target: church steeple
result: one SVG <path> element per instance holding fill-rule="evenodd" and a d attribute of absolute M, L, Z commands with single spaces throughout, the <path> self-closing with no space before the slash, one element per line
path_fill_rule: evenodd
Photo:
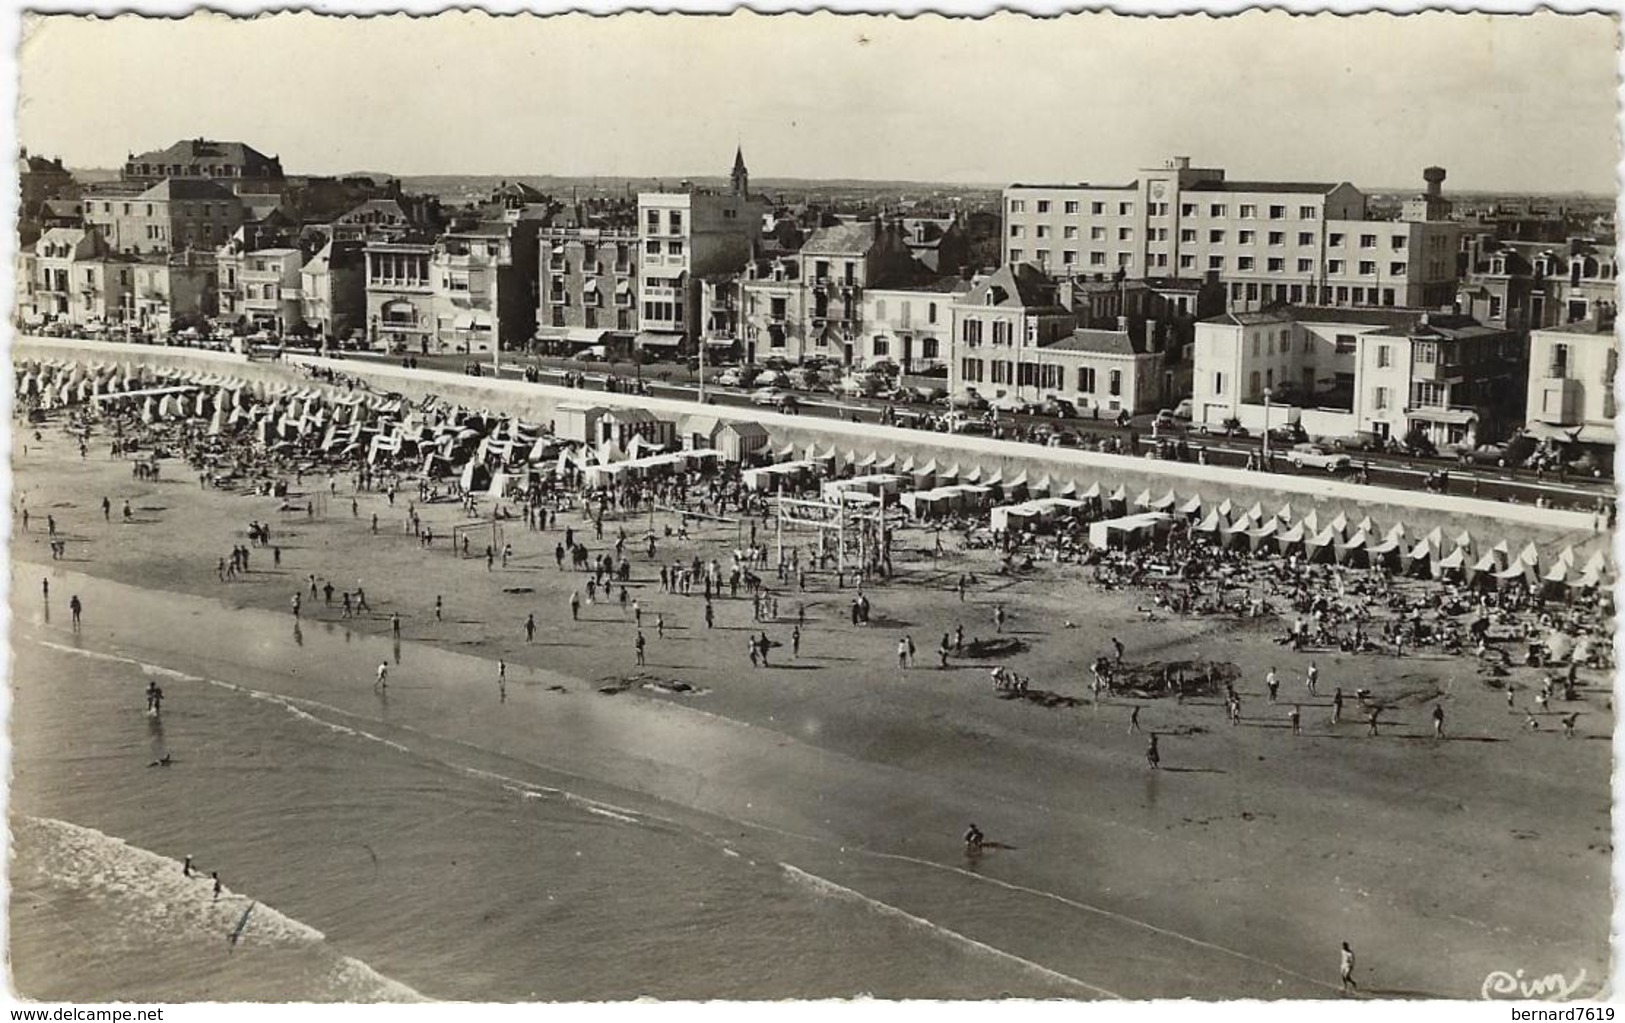
<path fill-rule="evenodd" d="M 733 194 L 743 198 L 748 197 L 749 173 L 744 161 L 742 153 L 742 146 L 736 148 L 736 155 L 730 177 Z"/>

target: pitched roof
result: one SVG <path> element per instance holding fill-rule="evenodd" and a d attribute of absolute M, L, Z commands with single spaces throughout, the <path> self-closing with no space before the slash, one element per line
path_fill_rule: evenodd
<path fill-rule="evenodd" d="M 1065 351 L 1124 356 L 1132 356 L 1146 353 L 1144 343 L 1137 343 L 1127 331 L 1091 329 L 1079 329 L 1042 347 L 1041 351 Z"/>
<path fill-rule="evenodd" d="M 1035 310 L 1060 309 L 1055 300 L 1055 287 L 1045 275 L 1029 262 L 1013 265 L 1005 264 L 972 288 L 963 303 L 969 305 L 989 305 L 1006 308 L 1022 308 Z M 987 301 L 990 292 L 994 297 L 993 303 Z"/>
<path fill-rule="evenodd" d="M 150 187 L 140 194 L 139 198 L 149 200 L 230 200 L 236 197 L 230 189 L 210 179 L 200 178 L 169 178 Z"/>
<path fill-rule="evenodd" d="M 876 222 L 871 220 L 858 222 L 848 221 L 817 229 L 807 240 L 800 250 L 803 254 L 818 255 L 841 255 L 867 253 L 876 242 Z"/>
<path fill-rule="evenodd" d="M 242 142 L 199 139 L 180 140 L 164 149 L 131 156 L 129 162 L 137 164 L 157 164 L 166 168 L 171 165 L 202 166 L 236 165 L 250 172 L 243 176 L 258 177 L 282 177 L 282 171 L 279 160 L 269 157 Z"/>

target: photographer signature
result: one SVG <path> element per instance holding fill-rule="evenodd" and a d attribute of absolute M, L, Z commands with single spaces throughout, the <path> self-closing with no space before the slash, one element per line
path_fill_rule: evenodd
<path fill-rule="evenodd" d="M 1486 999 L 1509 998 L 1531 1000 L 1537 999 L 1554 1001 L 1565 1000 L 1573 996 L 1587 978 L 1584 968 L 1571 983 L 1562 973 L 1552 973 L 1540 977 L 1526 978 L 1524 970 L 1520 969 L 1514 972 L 1494 971 L 1486 976 L 1481 987 L 1481 998 Z"/>

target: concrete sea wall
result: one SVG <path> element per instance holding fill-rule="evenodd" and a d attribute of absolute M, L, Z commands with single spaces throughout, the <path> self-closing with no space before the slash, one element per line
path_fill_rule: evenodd
<path fill-rule="evenodd" d="M 1024 472 L 1033 483 L 1047 475 L 1056 481 L 1076 483 L 1080 491 L 1098 483 L 1104 493 L 1123 487 L 1131 499 L 1148 489 L 1154 498 L 1173 490 L 1181 501 L 1198 494 L 1209 504 L 1228 499 L 1240 510 L 1258 503 L 1270 514 L 1289 502 L 1296 517 L 1316 510 L 1322 525 L 1341 513 L 1353 522 L 1370 516 L 1380 533 L 1402 521 L 1412 543 L 1437 526 L 1450 539 L 1467 530 L 1481 546 L 1505 540 L 1516 549 L 1533 540 L 1549 556 L 1566 544 L 1586 553 L 1609 545 L 1593 514 L 1447 495 L 1369 487 L 1330 476 L 1286 473 L 1262 474 L 1229 467 L 1165 461 L 930 432 L 728 406 L 700 406 L 694 402 L 572 389 L 520 381 L 404 368 L 386 363 L 328 360 L 293 354 L 281 362 L 251 361 L 232 353 L 63 339 L 21 337 L 14 342 L 13 359 L 66 359 L 90 362 L 137 362 L 157 369 L 214 371 L 251 381 L 308 383 L 303 365 L 322 365 L 367 381 L 374 390 L 397 392 L 415 400 L 432 395 L 463 405 L 542 423 L 554 421 L 559 403 L 588 403 L 609 408 L 641 408 L 680 423 L 692 416 L 759 423 L 768 430 L 775 450 L 792 443 L 799 453 L 812 445 L 821 453 L 833 449 L 842 457 L 913 458 L 918 465 L 935 459 L 942 468 L 980 469 L 984 477 L 999 472 L 1007 482 Z"/>

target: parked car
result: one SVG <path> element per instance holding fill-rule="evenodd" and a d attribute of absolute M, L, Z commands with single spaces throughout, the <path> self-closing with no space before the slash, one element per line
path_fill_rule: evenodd
<path fill-rule="evenodd" d="M 1181 419 L 1188 420 L 1193 418 L 1194 405 L 1192 399 L 1186 398 L 1177 403 L 1172 411 L 1174 416 Z"/>
<path fill-rule="evenodd" d="M 954 409 L 974 411 L 985 411 L 989 409 L 989 402 L 974 389 L 968 389 L 960 394 L 951 395 L 946 398 L 946 403 L 950 409 Z"/>
<path fill-rule="evenodd" d="M 582 362 L 603 361 L 607 360 L 607 348 L 602 345 L 592 345 L 575 354 L 572 358 L 576 361 Z"/>
<path fill-rule="evenodd" d="M 1174 411 L 1169 409 L 1161 409 L 1153 419 L 1154 424 L 1159 431 L 1179 431 L 1184 429 L 1186 424 L 1178 418 Z"/>
<path fill-rule="evenodd" d="M 757 375 L 757 368 L 750 366 L 740 366 L 727 369 L 714 380 L 716 384 L 729 387 L 750 387 L 755 380 Z"/>
<path fill-rule="evenodd" d="M 1293 446 L 1287 455 L 1287 461 L 1295 468 L 1321 468 L 1333 473 L 1347 471 L 1352 467 L 1352 461 L 1347 454 L 1331 451 L 1321 445 L 1310 443 L 1300 443 Z"/>
<path fill-rule="evenodd" d="M 1308 442 L 1307 434 L 1299 423 L 1289 423 L 1274 427 L 1268 431 L 1271 442 L 1278 444 L 1290 444 L 1294 445 Z"/>
<path fill-rule="evenodd" d="M 1458 461 L 1463 465 L 1491 465 L 1504 468 L 1513 463 L 1509 459 L 1507 447 L 1502 444 L 1485 444 L 1471 449 L 1463 447 L 1457 450 Z"/>
<path fill-rule="evenodd" d="M 1030 414 L 1034 408 L 1033 403 L 1021 399 L 1011 394 L 1004 394 L 996 397 L 988 402 L 990 408 L 1004 414 Z"/>
<path fill-rule="evenodd" d="M 756 376 L 752 384 L 757 387 L 780 387 L 785 385 L 789 382 L 787 373 L 772 369 L 765 369 Z"/>
<path fill-rule="evenodd" d="M 1039 410 L 1039 414 L 1055 418 L 1077 418 L 1078 414 L 1076 407 L 1071 401 L 1054 396 L 1050 396 L 1044 400 Z"/>
<path fill-rule="evenodd" d="M 791 410 L 799 407 L 799 399 L 792 393 L 777 387 L 763 387 L 752 393 L 750 400 L 753 405 L 769 407 L 776 407 L 782 410 Z"/>
<path fill-rule="evenodd" d="M 1383 447 L 1381 438 L 1371 431 L 1355 431 L 1354 433 L 1334 438 L 1324 438 L 1322 443 L 1330 445 L 1333 449 L 1351 451 L 1370 451 L 1379 450 Z"/>
<path fill-rule="evenodd" d="M 948 433 L 971 434 L 990 432 L 987 424 L 982 418 L 970 416 L 961 411 L 951 411 L 944 417 L 943 422 Z"/>
<path fill-rule="evenodd" d="M 1611 463 L 1598 457 L 1594 451 L 1586 450 L 1576 459 L 1566 463 L 1568 471 L 1597 478 L 1604 478 L 1612 475 L 1613 468 Z"/>
<path fill-rule="evenodd" d="M 947 398 L 948 393 L 945 388 L 937 387 L 920 386 L 913 388 L 915 402 L 925 404 L 936 404 Z"/>

